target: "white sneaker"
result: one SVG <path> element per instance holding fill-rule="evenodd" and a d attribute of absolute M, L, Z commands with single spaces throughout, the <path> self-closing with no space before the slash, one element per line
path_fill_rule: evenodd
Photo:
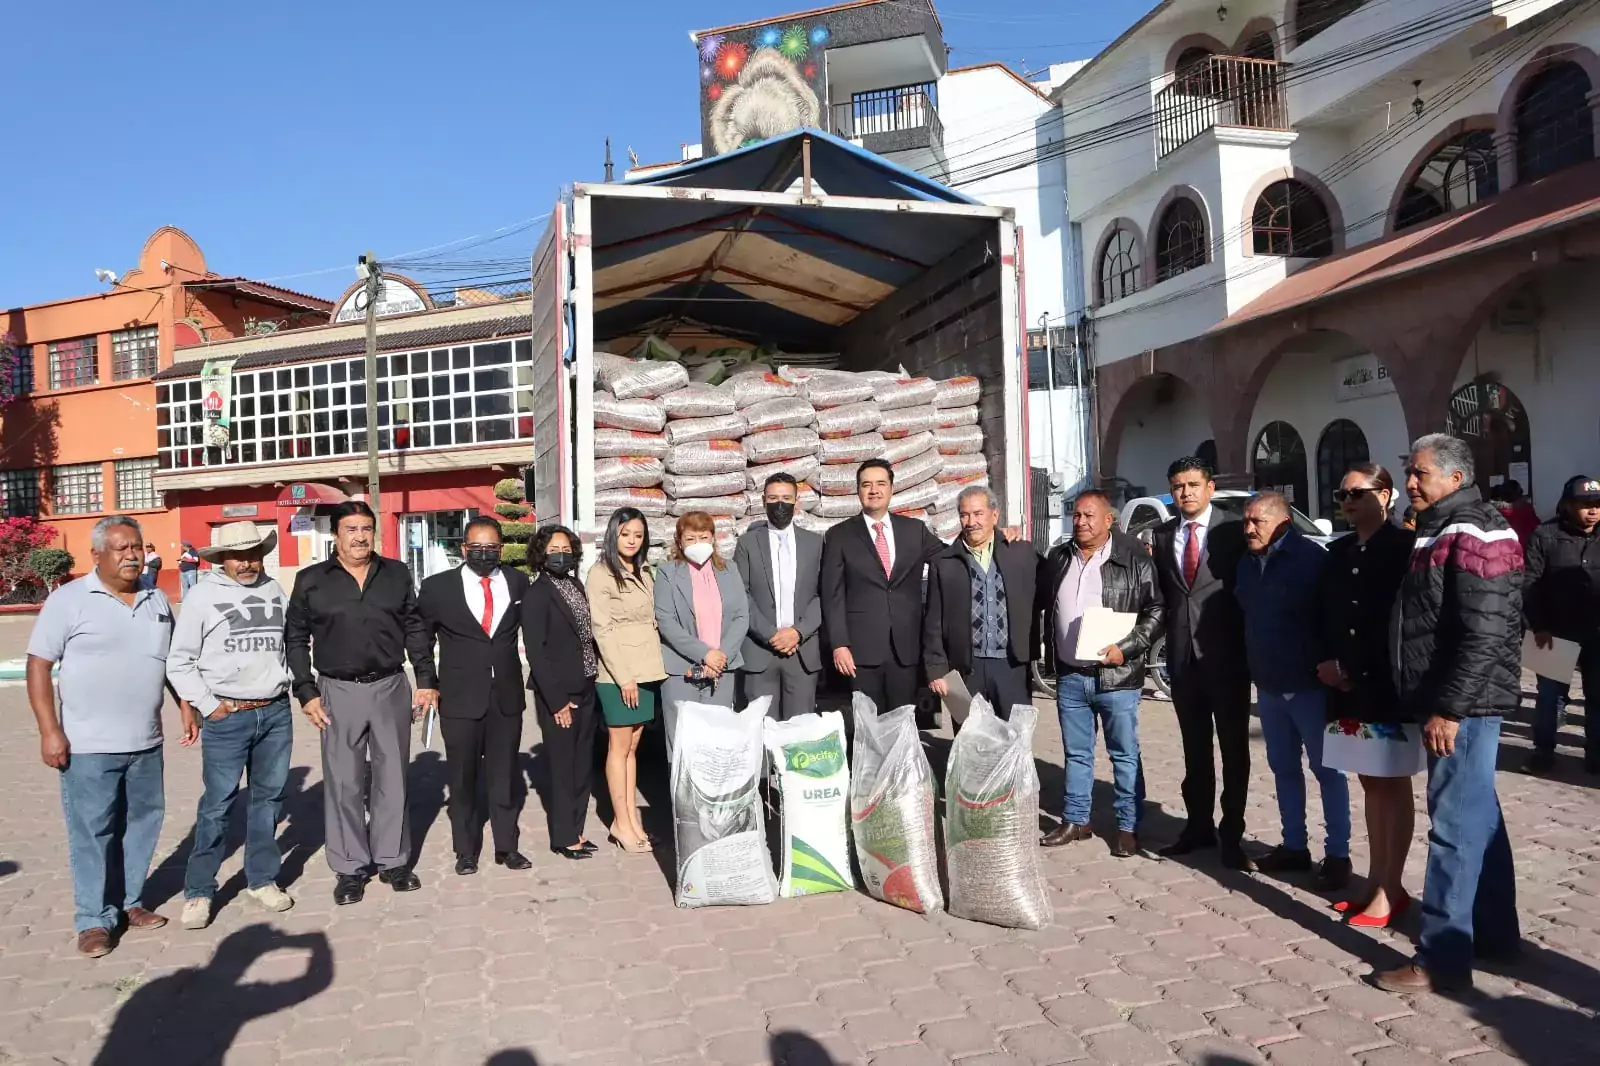
<path fill-rule="evenodd" d="M 209 925 L 212 915 L 212 901 L 204 897 L 196 897 L 185 900 L 180 919 L 182 927 L 188 930 L 203 930 Z"/>
<path fill-rule="evenodd" d="M 248 889 L 243 893 L 269 912 L 284 912 L 294 907 L 294 900 L 276 884 L 269 883 L 258 888 Z"/>

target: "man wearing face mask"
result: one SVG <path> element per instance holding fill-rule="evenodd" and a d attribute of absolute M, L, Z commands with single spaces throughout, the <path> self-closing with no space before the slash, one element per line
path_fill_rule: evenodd
<path fill-rule="evenodd" d="M 476 874 L 482 843 L 482 825 L 477 816 L 478 781 L 484 780 L 496 864 L 512 870 L 526 870 L 533 864 L 518 851 L 517 764 L 526 699 L 517 647 L 521 601 L 529 583 L 526 574 L 501 564 L 502 534 L 500 523 L 490 516 L 472 518 L 465 528 L 462 567 L 434 575 L 423 582 L 417 603 L 430 646 L 439 648 L 439 722 L 444 742 L 450 782 L 449 802 L 456 875 Z"/>
<path fill-rule="evenodd" d="M 739 540 L 734 561 L 742 577 L 750 606 L 749 632 L 743 643 L 741 679 L 744 703 L 761 696 L 772 696 L 769 715 L 780 720 L 815 711 L 816 680 L 822 665 L 819 633 L 823 617 L 819 590 L 823 537 L 793 525 L 798 498 L 798 481 L 786 472 L 770 475 L 763 488 L 766 521 L 756 521 Z"/>

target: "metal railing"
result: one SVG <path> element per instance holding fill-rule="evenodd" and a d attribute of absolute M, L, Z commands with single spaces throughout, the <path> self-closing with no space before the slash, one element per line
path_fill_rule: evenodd
<path fill-rule="evenodd" d="M 934 83 L 921 84 L 875 90 L 853 94 L 851 100 L 830 106 L 830 132 L 850 140 L 875 135 L 927 129 L 931 140 L 942 142 L 942 127 L 937 110 Z"/>
<path fill-rule="evenodd" d="M 1274 60 L 1215 55 L 1177 71 L 1171 84 L 1157 93 L 1155 100 L 1159 157 L 1164 157 L 1207 130 L 1220 125 L 1284 131 L 1288 126 L 1283 87 L 1284 64 Z"/>

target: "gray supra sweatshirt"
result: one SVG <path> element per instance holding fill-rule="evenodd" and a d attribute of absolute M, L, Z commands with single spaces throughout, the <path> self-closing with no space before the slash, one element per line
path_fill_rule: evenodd
<path fill-rule="evenodd" d="M 287 693 L 290 683 L 283 638 L 286 597 L 278 583 L 262 574 L 255 585 L 245 586 L 233 581 L 220 567 L 202 572 L 198 582 L 183 598 L 168 657 L 167 676 L 177 694 L 198 708 L 205 717 L 213 714 L 221 699 L 248 700 L 272 699 Z"/>

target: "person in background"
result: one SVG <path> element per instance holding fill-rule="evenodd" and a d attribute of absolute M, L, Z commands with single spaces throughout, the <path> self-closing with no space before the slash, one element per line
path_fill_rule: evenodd
<path fill-rule="evenodd" d="M 1419 728 L 1400 701 L 1393 680 L 1390 618 L 1416 537 L 1390 521 L 1395 495 L 1391 474 L 1380 465 L 1368 463 L 1352 467 L 1333 495 L 1352 531 L 1329 545 L 1324 585 L 1319 594 L 1324 659 L 1317 666 L 1317 678 L 1327 687 L 1330 712 L 1323 749 L 1324 766 L 1358 774 L 1364 792 L 1369 851 L 1368 875 L 1361 895 L 1334 903 L 1352 926 L 1387 928 L 1407 910 L 1412 900 L 1403 885 L 1404 866 L 1411 844 L 1415 816 L 1411 778 L 1425 766 Z"/>
<path fill-rule="evenodd" d="M 1090 489 L 1078 495 L 1071 510 L 1072 542 L 1053 549 L 1041 568 L 1037 602 L 1045 620 L 1045 658 L 1057 676 L 1057 708 L 1062 730 L 1066 769 L 1061 823 L 1042 836 L 1041 846 L 1055 847 L 1090 838 L 1095 732 L 1103 727 L 1112 768 L 1118 834 L 1112 848 L 1113 857 L 1128 858 L 1139 852 L 1137 832 L 1145 793 L 1138 734 L 1138 713 L 1149 651 L 1162 634 L 1164 608 L 1155 564 L 1148 545 L 1115 529 L 1117 513 L 1106 493 Z M 1079 634 L 1085 609 L 1094 606 L 1136 616 L 1132 630 L 1118 643 L 1101 648 L 1092 659 L 1078 657 Z"/>
<path fill-rule="evenodd" d="M 1250 872 L 1256 867 L 1242 847 L 1249 773 L 1250 680 L 1244 640 L 1244 620 L 1234 591 L 1241 559 L 1245 552 L 1243 523 L 1211 503 L 1215 488 L 1213 472 L 1207 461 L 1193 456 L 1178 459 L 1168 467 L 1169 487 L 1179 514 L 1156 529 L 1151 548 L 1163 594 L 1168 669 L 1184 751 L 1185 773 L 1182 789 L 1188 821 L 1176 841 L 1161 850 L 1163 857 L 1181 856 L 1220 843 L 1223 866 Z M 1213 823 L 1216 800 L 1213 729 L 1222 764 L 1221 823 Z"/>
<path fill-rule="evenodd" d="M 336 877 L 333 899 L 338 906 L 360 902 L 373 872 L 395 892 L 410 892 L 422 887 L 414 871 L 407 800 L 407 776 L 412 722 L 437 701 L 436 669 L 423 620 L 416 607 L 411 574 L 405 563 L 374 553 L 376 520 L 368 503 L 356 499 L 336 505 L 329 516 L 334 530 L 333 557 L 298 571 L 286 612 L 285 645 L 294 691 L 308 720 L 320 733 L 324 786 L 324 817 L 327 860 Z M 418 685 L 414 694 L 403 670 L 408 657 Z"/>
<path fill-rule="evenodd" d="M 597 719 L 596 686 L 599 664 L 588 601 L 576 578 L 582 543 L 574 532 L 557 524 L 540 528 L 529 545 L 529 562 L 540 575 L 529 586 L 522 600 L 521 623 L 529 673 L 528 688 L 532 692 L 549 770 L 550 791 L 545 806 L 551 852 L 571 860 L 588 859 L 598 848 L 583 835 L 592 791 L 592 760 Z"/>
<path fill-rule="evenodd" d="M 163 565 L 163 561 L 159 555 L 153 542 L 145 543 L 145 553 L 143 559 L 143 571 L 140 581 L 140 587 L 145 590 L 158 588 L 159 573 Z"/>
<path fill-rule="evenodd" d="M 1503 716 L 1520 704 L 1523 559 L 1520 543 L 1497 509 L 1473 493 L 1473 458 L 1468 444 L 1450 435 L 1432 434 L 1415 441 L 1407 466 L 1407 491 L 1418 514 L 1417 540 L 1398 598 L 1398 684 L 1401 704 L 1423 719 L 1422 738 L 1429 755 L 1428 810 L 1431 820 L 1418 952 L 1411 964 L 1373 976 L 1376 986 L 1395 993 L 1459 990 L 1471 985 L 1474 957 L 1510 958 L 1520 951 L 1513 854 L 1496 791 L 1495 772 Z"/>
<path fill-rule="evenodd" d="M 481 514 L 466 523 L 462 548 L 464 565 L 435 574 L 423 581 L 417 603 L 429 648 L 439 648 L 439 688 L 438 725 L 443 738 L 450 781 L 448 802 L 456 875 L 469 876 L 478 871 L 483 835 L 478 813 L 478 782 L 483 778 L 496 864 L 514 871 L 530 869 L 533 863 L 518 851 L 520 802 L 518 763 L 526 698 L 517 646 L 522 604 L 529 584 L 526 574 L 501 562 L 503 543 L 500 522 Z"/>
<path fill-rule="evenodd" d="M 201 733 L 203 793 L 199 801 L 185 878 L 185 901 L 180 920 L 184 929 L 201 930 L 211 923 L 230 810 L 243 774 L 248 775 L 244 868 L 247 898 L 273 913 L 289 910 L 295 902 L 277 883 L 282 861 L 276 835 L 281 816 L 292 750 L 292 716 L 283 635 L 287 598 L 280 586 L 263 572 L 263 560 L 276 542 L 276 530 L 263 536 L 252 521 L 224 524 L 204 554 L 214 565 L 186 599 L 174 633 L 167 662 L 167 679 L 185 703 L 185 731 Z"/>
<path fill-rule="evenodd" d="M 923 659 L 931 690 L 942 697 L 949 695 L 946 675 L 954 668 L 972 696 L 983 696 L 1001 719 L 1008 719 L 1013 705 L 1033 703 L 1030 670 L 1038 645 L 1038 618 L 1034 605 L 1038 582 L 1039 556 L 1029 542 L 1005 543 L 998 538 L 999 500 L 988 486 L 970 486 L 958 495 L 957 508 L 963 531 L 959 537 L 930 561 L 923 629 Z"/>
<path fill-rule="evenodd" d="M 1256 687 L 1258 712 L 1282 825 L 1283 842 L 1256 863 L 1261 871 L 1276 874 L 1310 872 L 1313 867 L 1307 829 L 1304 755 L 1320 788 L 1326 834 L 1324 858 L 1312 882 L 1316 892 L 1342 890 L 1351 878 L 1349 785 L 1344 774 L 1323 764 L 1323 748 L 1327 722 L 1327 703 L 1316 665 L 1324 660 L 1319 600 L 1329 554 L 1293 527 L 1289 503 L 1281 493 L 1263 490 L 1249 500 L 1243 520 L 1247 553 L 1240 562 L 1235 593 L 1243 610 L 1249 671 Z"/>
<path fill-rule="evenodd" d="M 749 630 L 743 644 L 740 678 L 744 702 L 763 696 L 773 697 L 768 714 L 779 721 L 814 711 L 818 675 L 822 667 L 819 633 L 823 619 L 819 590 L 823 536 L 793 525 L 798 499 L 798 481 L 786 472 L 770 475 L 762 488 L 766 519 L 754 522 L 738 542 L 734 562 L 743 580 L 750 611 Z"/>
<path fill-rule="evenodd" d="M 687 701 L 733 707 L 736 694 L 735 673 L 742 664 L 741 648 L 750 624 L 748 603 L 739 570 L 729 567 L 716 550 L 714 519 L 707 512 L 693 511 L 679 517 L 668 560 L 658 568 L 653 592 L 655 618 L 661 641 L 666 679 L 662 683 L 663 716 L 669 755 L 673 748 L 678 703 Z"/>
<path fill-rule="evenodd" d="M 1539 647 L 1550 648 L 1554 637 L 1579 644 L 1578 668 L 1589 708 L 1600 699 L 1600 479 L 1579 475 L 1566 481 L 1556 517 L 1540 525 L 1527 543 L 1524 611 L 1526 623 Z M 1534 750 L 1523 768 L 1527 773 L 1544 774 L 1553 769 L 1555 747 L 1570 689 L 1570 680 L 1538 676 L 1533 735 Z M 1600 709 L 1596 709 L 1585 713 L 1585 767 L 1589 774 L 1600 774 Z"/>
<path fill-rule="evenodd" d="M 1508 479 L 1495 489 L 1491 497 L 1511 528 L 1516 532 L 1525 553 L 1531 536 L 1541 523 L 1531 502 L 1526 496 L 1520 482 L 1514 479 Z"/>
<path fill-rule="evenodd" d="M 162 708 L 166 663 L 174 622 L 172 607 L 160 591 L 142 587 L 141 527 L 131 517 L 111 515 L 96 522 L 90 537 L 95 566 L 89 573 L 50 592 L 30 635 L 26 671 L 28 699 L 39 729 L 42 762 L 60 772 L 60 793 L 66 823 L 75 910 L 76 948 L 81 956 L 97 958 L 109 953 L 124 920 L 131 931 L 164 927 L 168 919 L 143 906 L 143 891 L 164 816 Z M 187 722 L 180 744 L 193 744 L 192 723 Z M 59 711 L 51 668 L 59 668 Z"/>
<path fill-rule="evenodd" d="M 654 613 L 654 575 L 646 563 L 649 540 L 648 522 L 641 511 L 626 506 L 614 512 L 608 522 L 599 565 L 592 566 L 587 575 L 587 595 L 598 656 L 597 695 L 608 733 L 605 773 L 613 812 L 610 840 L 625 852 L 646 853 L 653 849 L 644 829 L 637 801 L 637 750 L 644 726 L 655 718 L 666 673 Z"/>
<path fill-rule="evenodd" d="M 200 557 L 190 542 L 182 541 L 182 550 L 178 559 L 178 570 L 180 577 L 180 599 L 187 596 L 188 592 L 196 583 L 200 574 Z"/>
<path fill-rule="evenodd" d="M 857 470 L 858 496 L 863 509 L 862 519 L 843 522 L 828 530 L 824 538 L 821 591 L 824 630 L 836 670 L 851 681 L 852 689 L 869 697 L 880 713 L 915 703 L 922 664 L 922 580 L 924 563 L 947 548 L 920 520 L 890 514 L 894 478 L 893 467 L 883 459 L 864 461 Z"/>

